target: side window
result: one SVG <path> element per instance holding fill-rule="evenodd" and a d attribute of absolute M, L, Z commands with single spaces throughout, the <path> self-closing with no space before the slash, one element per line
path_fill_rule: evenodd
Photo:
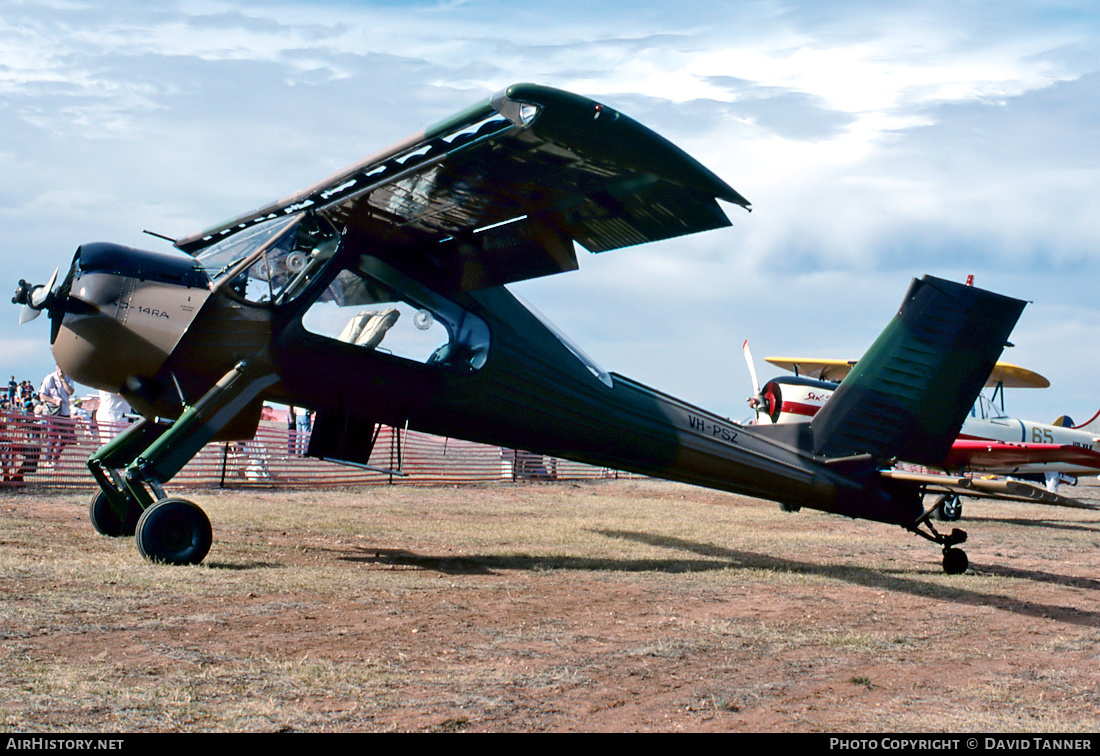
<path fill-rule="evenodd" d="M 302 321 L 306 330 L 366 349 L 374 349 L 407 359 L 461 373 L 475 372 L 485 364 L 489 348 L 489 329 L 480 318 L 403 275 L 376 258 L 363 256 L 354 270 L 343 270 L 305 314 Z"/>

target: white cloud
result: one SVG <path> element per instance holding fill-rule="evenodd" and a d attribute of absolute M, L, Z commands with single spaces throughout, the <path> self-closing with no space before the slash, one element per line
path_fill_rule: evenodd
<path fill-rule="evenodd" d="M 165 7 L 136 3 L 5 3 L 0 18 L 0 127 L 5 135 L 0 214 L 9 246 L 0 253 L 0 268 L 10 279 L 48 275 L 82 241 L 103 239 L 154 247 L 141 228 L 182 235 L 282 196 L 518 80 L 533 80 L 602 98 L 681 145 L 754 202 L 752 216 L 733 208 L 734 229 L 583 260 L 581 272 L 527 285 L 531 299 L 604 366 L 736 416 L 748 386 L 736 347 L 747 335 L 764 354 L 799 350 L 856 357 L 896 307 L 911 276 L 929 272 L 956 278 L 970 272 L 1016 296 L 1037 298 L 1021 322 L 1021 334 L 1044 337 L 1052 347 L 1017 347 L 1046 370 L 1056 365 L 1068 384 L 1083 354 L 1069 342 L 1096 337 L 1094 296 L 1079 270 L 1096 271 L 1091 245 L 1097 237 L 1097 15 L 1087 6 L 1027 4 L 988 9 L 955 3 L 823 4 L 768 2 L 723 5 L 701 20 L 669 2 L 538 5 L 514 3 L 228 3 L 204 1 Z M 42 346 L 37 358 L 18 357 L 46 370 L 50 358 Z"/>

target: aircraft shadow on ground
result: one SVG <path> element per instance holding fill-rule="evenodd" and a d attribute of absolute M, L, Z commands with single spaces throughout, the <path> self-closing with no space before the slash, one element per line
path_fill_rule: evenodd
<path fill-rule="evenodd" d="M 287 565 L 280 563 L 265 561 L 258 561 L 243 563 L 217 562 L 205 561 L 204 565 L 210 569 L 232 571 L 242 571 L 264 569 L 285 569 Z"/>
<path fill-rule="evenodd" d="M 874 569 L 848 565 L 818 564 L 729 549 L 709 544 L 660 535 L 627 531 L 597 530 L 600 535 L 696 554 L 699 558 L 642 559 L 599 559 L 565 556 L 496 555 L 446 556 L 419 555 L 405 550 L 362 548 L 360 555 L 340 557 L 343 561 L 396 566 L 453 575 L 490 575 L 500 570 L 552 571 L 556 570 L 681 573 L 726 570 L 765 570 L 821 576 L 863 586 L 977 606 L 988 606 L 1022 615 L 1086 626 L 1100 626 L 1100 612 L 1019 599 L 1010 596 L 944 585 Z M 1100 591 L 1100 580 L 1042 572 L 971 564 L 972 569 L 982 574 L 1082 588 Z"/>
<path fill-rule="evenodd" d="M 986 516 L 980 517 L 973 517 L 966 515 L 962 520 L 973 523 L 982 522 L 1008 524 L 1024 527 L 1100 534 L 1100 523 L 1092 522 L 1075 522 L 1064 520 L 993 517 Z"/>

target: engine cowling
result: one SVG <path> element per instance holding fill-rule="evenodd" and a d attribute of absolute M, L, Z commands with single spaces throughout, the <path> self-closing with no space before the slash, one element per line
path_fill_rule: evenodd
<path fill-rule="evenodd" d="M 794 376 L 777 378 L 769 381 L 762 387 L 761 396 L 764 402 L 763 408 L 772 424 L 779 424 L 809 422 L 824 405 L 835 390 L 839 384 Z"/>

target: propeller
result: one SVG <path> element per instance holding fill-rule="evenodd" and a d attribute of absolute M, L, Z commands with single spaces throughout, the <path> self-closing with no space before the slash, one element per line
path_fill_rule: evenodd
<path fill-rule="evenodd" d="M 56 268 L 46 285 L 31 287 L 26 281 L 21 280 L 15 295 L 11 301 L 15 304 L 24 304 L 20 311 L 19 323 L 23 324 L 34 319 L 48 306 L 51 295 L 60 270 Z"/>
<path fill-rule="evenodd" d="M 768 416 L 772 423 L 778 422 L 780 413 L 778 409 L 782 406 L 781 391 L 779 385 L 774 381 L 770 381 L 762 388 L 759 383 L 753 359 L 747 339 L 743 342 L 743 350 L 752 382 L 753 396 L 748 399 L 749 406 L 754 410 L 757 422 L 761 412 Z"/>
<path fill-rule="evenodd" d="M 743 343 L 743 351 L 751 378 L 753 394 L 747 401 L 754 411 L 758 420 L 760 412 L 766 405 L 765 399 L 761 396 L 761 392 L 757 374 L 755 368 L 754 361 L 749 346 L 747 338 Z"/>

